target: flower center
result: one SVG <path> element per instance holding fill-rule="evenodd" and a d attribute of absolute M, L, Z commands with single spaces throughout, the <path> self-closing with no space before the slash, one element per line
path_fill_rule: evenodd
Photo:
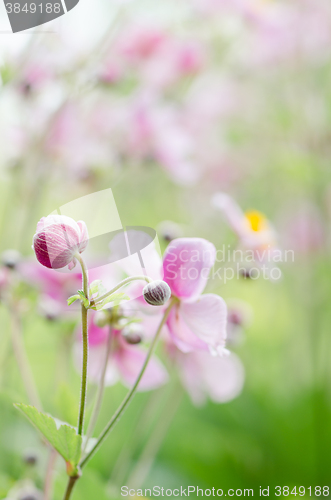
<path fill-rule="evenodd" d="M 267 229 L 268 226 L 266 217 L 261 213 L 258 211 L 249 211 L 245 213 L 246 220 L 247 220 L 252 231 L 256 232 L 260 232 Z"/>

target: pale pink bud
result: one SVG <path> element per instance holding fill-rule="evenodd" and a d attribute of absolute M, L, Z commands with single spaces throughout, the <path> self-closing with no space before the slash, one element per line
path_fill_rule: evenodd
<path fill-rule="evenodd" d="M 81 221 L 76 222 L 72 218 L 62 215 L 51 215 L 42 218 L 38 223 L 36 234 L 34 235 L 32 248 L 34 249 L 37 259 L 44 267 L 55 269 L 59 269 L 68 265 L 70 270 L 74 268 L 76 264 L 76 260 L 75 255 L 84 251 L 88 243 L 88 232 L 85 222 Z"/>
<path fill-rule="evenodd" d="M 160 306 L 165 304 L 169 300 L 171 295 L 171 291 L 169 285 L 165 282 L 161 280 L 156 280 L 150 283 L 149 283 L 144 287 L 143 291 L 143 295 L 146 302 L 151 305 L 156 306 Z"/>

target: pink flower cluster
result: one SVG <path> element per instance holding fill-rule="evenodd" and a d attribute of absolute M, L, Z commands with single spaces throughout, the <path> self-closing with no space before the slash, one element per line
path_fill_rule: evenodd
<path fill-rule="evenodd" d="M 234 355 L 228 356 L 225 346 L 227 331 L 227 307 L 223 299 L 217 295 L 203 292 L 207 284 L 210 271 L 215 261 L 216 250 L 213 244 L 203 238 L 177 238 L 170 243 L 164 255 L 162 267 L 157 253 L 149 254 L 156 270 L 163 268 L 163 281 L 156 280 L 148 287 L 148 303 L 159 303 L 161 297 L 158 290 L 163 282 L 161 304 L 171 296 L 172 306 L 165 325 L 163 335 L 165 350 L 177 364 L 182 381 L 195 402 L 200 402 L 204 399 L 202 395 L 207 394 L 215 401 L 222 402 L 231 399 L 240 392 L 243 382 L 243 370 L 240 362 Z M 166 306 L 142 305 L 138 298 L 127 305 L 115 306 L 116 313 L 115 320 L 102 323 L 96 321 L 97 313 L 91 312 L 89 322 L 90 369 L 90 379 L 98 383 L 102 374 L 109 341 L 111 346 L 106 370 L 105 383 L 112 385 L 119 379 L 127 386 L 132 386 L 144 363 L 147 351 L 140 344 L 140 340 L 146 340 L 152 336 L 155 330 L 155 325 L 161 321 Z M 58 269 L 67 266 L 72 270 L 78 255 L 84 251 L 88 242 L 87 226 L 81 221 L 77 223 L 69 217 L 52 215 L 42 219 L 38 224 L 36 233 L 33 239 L 33 248 L 37 258 L 44 268 Z M 150 390 L 166 382 L 168 378 L 167 371 L 157 357 L 153 356 L 139 385 L 139 390 Z M 49 298 L 56 299 L 66 281 L 57 280 L 50 275 L 51 281 Z M 139 333 L 133 328 L 133 334 L 124 334 L 131 322 L 138 320 L 142 321 Z M 76 362 L 80 360 L 80 334 L 78 334 L 75 350 Z"/>

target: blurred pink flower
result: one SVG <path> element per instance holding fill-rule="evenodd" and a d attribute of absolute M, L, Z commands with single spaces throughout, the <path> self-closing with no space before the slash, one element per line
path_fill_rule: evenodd
<path fill-rule="evenodd" d="M 125 32 L 119 39 L 116 49 L 121 56 L 135 62 L 140 62 L 151 57 L 165 41 L 167 36 L 165 32 L 160 28 L 145 24 L 137 24 L 137 25 L 126 27 Z"/>
<path fill-rule="evenodd" d="M 169 285 L 173 296 L 179 299 L 171 311 L 167 323 L 171 337 L 176 346 L 185 353 L 195 350 L 208 350 L 213 354 L 222 354 L 224 350 L 226 335 L 227 309 L 225 302 L 220 296 L 213 294 L 201 295 L 207 283 L 209 272 L 214 263 L 216 255 L 216 250 L 213 244 L 201 238 L 180 238 L 172 241 L 167 248 L 163 259 L 164 279 Z"/>
<path fill-rule="evenodd" d="M 188 76 L 193 76 L 199 73 L 204 67 L 206 56 L 201 43 L 191 40 L 182 40 L 168 37 L 165 43 L 159 46 L 158 49 L 142 68 L 142 80 L 146 86 L 152 86 L 153 88 L 162 89 L 175 84 L 182 78 Z"/>
<path fill-rule="evenodd" d="M 187 391 L 192 401 L 196 405 L 203 405 L 208 397 L 215 403 L 225 403 L 230 401 L 238 396 L 242 390 L 245 377 L 243 364 L 236 355 L 232 353 L 227 356 L 219 357 L 213 357 L 205 352 L 194 352 L 185 354 L 174 347 L 170 349 L 170 355 L 174 358 L 178 368 L 181 381 L 184 387 Z"/>
<path fill-rule="evenodd" d="M 237 235 L 242 246 L 246 249 L 253 251 L 255 260 L 258 263 L 266 262 L 267 259 L 272 259 L 272 257 L 280 254 L 280 250 L 276 248 L 276 234 L 268 219 L 260 212 L 255 210 L 244 213 L 234 199 L 230 196 L 222 192 L 218 192 L 213 196 L 212 201 L 213 206 L 222 212 L 230 227 Z"/>
<path fill-rule="evenodd" d="M 326 235 L 322 217 L 317 207 L 312 203 L 306 201 L 301 203 L 297 202 L 295 208 L 294 206 L 289 208 L 284 216 L 283 227 L 283 236 L 285 246 L 299 254 L 305 254 L 317 252 L 325 247 L 326 241 Z"/>
<path fill-rule="evenodd" d="M 59 269 L 67 266 L 71 270 L 75 267 L 76 263 L 75 255 L 82 252 L 86 249 L 88 242 L 88 232 L 85 222 L 81 221 L 76 222 L 72 218 L 62 215 L 50 215 L 41 219 L 37 225 L 37 231 L 33 238 L 33 248 L 35 252 L 37 260 L 45 267 L 55 269 Z"/>
<path fill-rule="evenodd" d="M 136 380 L 146 358 L 147 351 L 141 346 L 129 344 L 122 335 L 121 331 L 113 329 L 111 333 L 112 337 L 111 351 L 109 357 L 105 379 L 106 385 L 114 385 L 119 379 L 126 387 L 131 387 Z M 95 314 L 92 310 L 89 322 L 89 378 L 97 384 L 100 380 L 110 328 L 109 324 L 103 327 L 96 326 L 93 321 Z M 168 375 L 164 367 L 155 354 L 151 359 L 141 380 L 138 391 L 146 391 L 154 389 L 164 384 L 168 381 Z M 75 360 L 78 366 L 80 366 L 81 349 L 78 341 L 74 350 Z"/>
<path fill-rule="evenodd" d="M 128 118 L 129 126 L 127 137 L 130 152 L 134 157 L 142 159 L 151 158 L 157 161 L 174 181 L 185 186 L 195 184 L 201 175 L 195 159 L 196 153 L 196 141 L 186 125 L 182 119 L 182 114 L 174 106 L 162 104 L 153 94 L 145 94 L 139 95 L 131 105 Z"/>
<path fill-rule="evenodd" d="M 55 272 L 51 269 L 40 265 L 34 261 L 26 261 L 19 262 L 18 271 L 23 280 L 35 286 L 40 290 L 41 294 L 40 300 L 42 310 L 45 304 L 49 306 L 52 302 L 56 311 L 61 310 L 61 312 L 72 310 L 68 307 L 67 302 L 68 297 L 75 294 L 81 286 L 81 274 L 73 273 L 69 273 Z"/>
<path fill-rule="evenodd" d="M 322 0 L 317 3 L 313 0 L 295 0 L 291 2 L 265 2 L 260 9 L 256 9 L 255 21 L 246 39 L 246 48 L 243 54 L 243 60 L 253 64 L 269 64 L 276 68 L 280 68 L 282 63 L 297 64 L 311 62 L 315 64 L 326 60 L 330 57 L 331 29 L 331 5 L 327 0 Z"/>

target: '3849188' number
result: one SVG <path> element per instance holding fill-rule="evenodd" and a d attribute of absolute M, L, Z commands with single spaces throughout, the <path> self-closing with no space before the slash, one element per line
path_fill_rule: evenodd
<path fill-rule="evenodd" d="M 45 12 L 49 14 L 52 13 L 58 14 L 61 13 L 61 3 L 48 3 L 45 5 L 41 3 L 40 4 L 32 3 L 25 3 L 22 7 L 20 3 L 6 3 L 5 6 L 8 14 L 15 13 L 31 13 L 33 14 L 37 12 Z"/>
<path fill-rule="evenodd" d="M 325 486 L 323 487 L 319 486 L 311 487 L 307 487 L 301 486 L 297 488 L 296 486 L 290 490 L 290 487 L 286 486 L 281 487 L 277 486 L 275 489 L 275 496 L 287 496 L 292 495 L 297 496 L 316 496 L 314 497 L 323 496 L 329 496 L 329 486 Z"/>

